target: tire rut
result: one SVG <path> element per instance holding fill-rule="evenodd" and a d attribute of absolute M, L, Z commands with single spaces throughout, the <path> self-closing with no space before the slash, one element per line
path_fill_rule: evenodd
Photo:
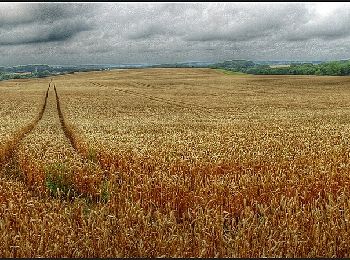
<path fill-rule="evenodd" d="M 85 159 L 94 161 L 89 154 L 89 149 L 87 144 L 76 134 L 76 130 L 71 128 L 73 127 L 68 125 L 63 115 L 61 108 L 60 100 L 55 84 L 54 86 L 54 90 L 55 92 L 57 109 L 61 126 L 62 129 L 66 137 L 69 141 L 71 145 L 77 153 L 84 157 Z"/>
<path fill-rule="evenodd" d="M 196 109 L 196 110 L 192 112 L 198 116 L 203 116 L 203 112 L 204 114 L 206 116 L 211 115 L 212 111 L 212 108 L 197 105 L 188 103 L 181 101 L 175 101 L 171 99 L 168 99 L 160 97 L 148 95 L 147 94 L 132 90 L 127 90 L 113 87 L 116 91 L 131 95 L 139 96 L 143 98 L 149 99 L 149 100 L 163 103 L 175 106 L 182 108 L 191 109 Z M 91 82 L 93 85 L 101 87 L 108 87 L 108 86 L 95 82 Z"/>
<path fill-rule="evenodd" d="M 46 108 L 49 90 L 50 88 L 50 83 L 48 88 L 47 88 L 45 96 L 43 105 L 36 118 L 31 122 L 22 128 L 15 132 L 9 140 L 0 148 L 1 152 L 0 163 L 0 168 L 7 176 L 8 174 L 12 169 L 17 168 L 13 166 L 16 164 L 16 160 L 14 160 L 15 155 L 19 144 L 23 138 L 31 132 L 39 122 L 42 118 Z"/>
<path fill-rule="evenodd" d="M 106 173 L 102 168 L 94 153 L 93 154 L 86 142 L 77 134 L 75 129 L 67 123 L 62 112 L 60 100 L 56 87 L 54 84 L 54 90 L 56 99 L 56 103 L 57 111 L 62 131 L 69 142 L 74 151 L 80 158 L 80 160 L 83 166 L 89 165 L 93 165 L 94 169 L 93 174 L 97 174 L 97 179 L 91 179 L 91 183 L 94 183 L 95 187 L 96 185 L 100 186 L 104 183 L 109 180 L 109 178 Z M 92 196 L 94 200 L 100 200 L 102 195 Z M 83 177 L 89 178 L 86 173 Z"/>

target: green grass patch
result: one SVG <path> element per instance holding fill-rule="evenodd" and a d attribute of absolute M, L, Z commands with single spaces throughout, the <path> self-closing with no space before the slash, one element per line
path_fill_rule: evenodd
<path fill-rule="evenodd" d="M 48 165 L 46 165 L 45 170 L 44 168 L 46 175 L 46 186 L 54 197 L 68 197 L 73 196 L 74 192 L 69 169 L 64 163 L 60 162 L 55 162 Z"/>
<path fill-rule="evenodd" d="M 102 202 L 107 203 L 110 198 L 110 194 L 109 183 L 108 181 L 104 181 L 101 186 L 102 186 L 101 189 L 101 198 L 100 198 Z"/>
<path fill-rule="evenodd" d="M 89 161 L 90 160 L 96 163 L 98 162 L 97 155 L 97 154 L 96 150 L 95 150 L 91 148 L 88 149 L 88 153 L 87 157 Z"/>

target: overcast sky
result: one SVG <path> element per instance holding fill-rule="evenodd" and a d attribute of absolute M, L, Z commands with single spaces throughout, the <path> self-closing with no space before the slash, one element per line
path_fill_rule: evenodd
<path fill-rule="evenodd" d="M 0 65 L 35 64 L 108 64 L 131 63 L 167 63 L 190 61 L 208 61 L 213 62 L 234 59 L 267 60 L 333 60 L 350 58 L 350 4 L 346 3 L 0 3 Z"/>

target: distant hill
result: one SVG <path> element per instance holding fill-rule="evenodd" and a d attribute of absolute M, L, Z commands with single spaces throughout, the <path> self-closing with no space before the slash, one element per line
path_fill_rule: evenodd
<path fill-rule="evenodd" d="M 215 64 L 212 62 L 183 62 L 181 63 L 174 63 L 156 64 L 152 65 L 149 67 L 156 68 L 205 68 L 210 67 L 208 66 Z"/>
<path fill-rule="evenodd" d="M 69 74 L 77 72 L 82 72 L 97 71 L 108 70 L 118 68 L 123 68 L 128 69 L 149 67 L 149 64 L 134 64 L 100 65 L 74 65 L 76 66 L 68 65 L 56 65 L 34 64 L 27 65 L 21 65 L 9 67 L 0 66 L 0 80 L 16 79 L 45 77 L 50 76 L 65 74 Z"/>
<path fill-rule="evenodd" d="M 67 74 L 78 72 L 98 71 L 114 69 L 154 68 L 206 68 L 221 69 L 233 72 L 261 75 L 336 75 L 345 76 L 350 75 L 350 60 L 346 59 L 337 61 L 326 62 L 316 61 L 253 61 L 240 59 L 238 60 L 229 60 L 217 63 L 200 61 L 194 61 L 177 63 L 155 64 L 106 64 L 102 65 L 98 64 L 76 65 L 56 65 L 34 64 L 13 66 L 11 67 L 0 66 L 0 80 L 45 77 L 54 75 Z"/>

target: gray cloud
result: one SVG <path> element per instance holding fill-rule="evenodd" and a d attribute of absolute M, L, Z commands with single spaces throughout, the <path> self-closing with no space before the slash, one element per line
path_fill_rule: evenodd
<path fill-rule="evenodd" d="M 307 3 L 14 3 L 0 3 L 0 50 L 4 65 L 14 63 L 46 63 L 50 64 L 67 63 L 144 63 L 179 62 L 187 60 L 215 61 L 238 58 L 251 59 L 330 59 L 349 58 L 350 44 L 350 5 L 346 3 L 331 4 L 322 9 L 318 8 L 319 4 Z"/>
<path fill-rule="evenodd" d="M 350 8 L 337 8 L 334 12 L 335 16 L 321 17 L 315 17 L 307 22 L 292 30 L 286 35 L 286 39 L 292 41 L 303 41 L 313 39 L 331 40 L 335 40 L 343 38 L 350 36 Z"/>
<path fill-rule="evenodd" d="M 88 4 L 84 4 L 56 3 L 20 3 L 12 4 L 6 3 L 8 4 L 0 4 L 5 7 L 0 9 L 0 28 L 9 25 L 13 25 L 46 22 L 51 23 L 55 21 L 74 17 L 79 16 L 87 16 L 92 13 L 92 6 Z"/>
<path fill-rule="evenodd" d="M 0 45 L 8 45 L 31 44 L 42 43 L 58 41 L 65 41 L 71 38 L 80 32 L 91 29 L 88 25 L 75 22 L 70 22 L 65 21 L 65 22 L 56 23 L 50 26 L 44 25 L 45 26 L 37 25 L 31 26 L 23 28 L 14 29 L 11 33 L 3 33 L 0 35 L 4 36 L 0 39 Z M 17 34 L 13 34 L 14 31 Z"/>
<path fill-rule="evenodd" d="M 136 26 L 134 26 L 133 30 L 131 30 L 128 34 L 128 39 L 134 40 L 143 39 L 147 39 L 152 38 L 156 36 L 167 34 L 168 30 L 161 25 L 156 23 L 151 23 L 153 24 L 149 24 L 142 27 L 140 25 Z"/>
<path fill-rule="evenodd" d="M 47 4 L 41 3 L 35 3 L 33 4 L 18 4 L 7 9 L 0 9 L 0 45 L 16 45 L 27 44 L 46 43 L 58 41 L 65 41 L 70 39 L 79 33 L 93 28 L 93 24 L 88 19 L 88 15 L 91 14 L 91 6 L 84 4 L 73 5 L 65 3 L 60 4 L 52 3 Z M 80 14 L 84 12 L 84 16 Z"/>
<path fill-rule="evenodd" d="M 199 41 L 212 41 L 216 40 L 225 41 L 245 41 L 254 39 L 267 37 L 273 35 L 289 25 L 290 21 L 295 21 L 299 22 L 307 19 L 308 10 L 305 6 L 298 4 L 291 4 L 279 6 L 273 4 L 269 4 L 259 8 L 254 8 L 250 5 L 245 5 L 240 7 L 228 8 L 222 8 L 220 12 L 216 11 L 212 15 L 205 17 L 196 24 L 196 29 L 194 32 L 186 34 L 185 39 Z"/>

